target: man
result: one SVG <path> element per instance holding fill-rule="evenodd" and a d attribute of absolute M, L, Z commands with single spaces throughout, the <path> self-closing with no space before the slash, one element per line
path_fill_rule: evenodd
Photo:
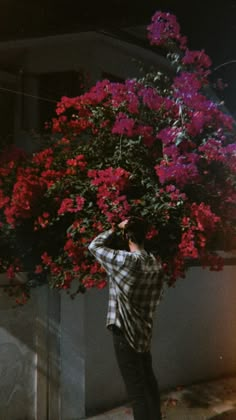
<path fill-rule="evenodd" d="M 117 227 L 123 231 L 123 236 L 128 242 L 129 251 L 116 250 L 106 246 L 107 240 L 114 231 L 114 228 L 98 235 L 89 246 L 90 251 L 105 269 L 109 277 L 109 299 L 107 319 L 107 326 L 113 333 L 114 348 L 117 360 L 132 406 L 135 420 L 161 420 L 160 397 L 158 384 L 152 369 L 152 360 L 150 351 L 152 332 L 153 315 L 162 291 L 162 282 L 160 278 L 160 266 L 155 257 L 144 249 L 144 242 L 146 234 L 146 223 L 141 219 L 133 217 L 123 221 Z"/>

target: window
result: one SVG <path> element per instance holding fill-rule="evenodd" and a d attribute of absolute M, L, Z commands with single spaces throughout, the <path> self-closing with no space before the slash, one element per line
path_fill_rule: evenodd
<path fill-rule="evenodd" d="M 55 112 L 56 102 L 60 100 L 62 96 L 74 97 L 80 95 L 82 92 L 81 84 L 83 80 L 83 71 L 68 71 L 66 72 L 52 72 L 39 75 L 39 96 L 46 99 L 40 101 L 39 112 L 40 127 L 41 131 L 44 128 L 45 122 L 49 121 L 55 116 Z"/>

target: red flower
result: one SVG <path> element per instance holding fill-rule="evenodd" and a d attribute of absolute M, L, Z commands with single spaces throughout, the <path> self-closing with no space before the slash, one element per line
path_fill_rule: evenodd
<path fill-rule="evenodd" d="M 47 265 L 46 266 L 51 264 L 52 260 L 52 258 L 46 253 L 48 252 L 44 252 L 41 256 L 41 261 L 42 259 L 43 264 Z"/>
<path fill-rule="evenodd" d="M 58 211 L 58 215 L 61 215 L 67 212 L 71 213 L 75 213 L 82 210 L 85 202 L 85 200 L 83 197 L 79 196 L 78 195 L 75 199 L 76 203 L 74 203 L 74 199 L 72 198 L 67 198 L 63 199 L 63 200 L 60 207 Z"/>
<path fill-rule="evenodd" d="M 37 265 L 34 272 L 36 273 L 34 274 L 39 274 L 43 272 L 43 269 L 42 265 Z"/>
<path fill-rule="evenodd" d="M 8 279 L 13 280 L 15 277 L 15 269 L 14 265 L 10 265 L 7 270 L 6 272 Z"/>

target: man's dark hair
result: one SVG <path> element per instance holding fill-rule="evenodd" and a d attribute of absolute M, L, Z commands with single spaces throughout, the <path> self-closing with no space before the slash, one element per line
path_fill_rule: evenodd
<path fill-rule="evenodd" d="M 129 218 L 128 222 L 125 227 L 124 231 L 124 235 L 126 240 L 130 240 L 138 245 L 142 245 L 144 243 L 147 231 L 147 224 L 143 219 L 138 217 L 133 216 Z"/>

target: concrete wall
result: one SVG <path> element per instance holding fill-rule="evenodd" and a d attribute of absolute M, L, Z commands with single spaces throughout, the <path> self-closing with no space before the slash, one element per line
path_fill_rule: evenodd
<path fill-rule="evenodd" d="M 32 291 L 32 296 L 29 302 L 24 306 L 16 306 L 15 301 L 3 292 L 3 285 L 9 285 L 9 280 L 1 274 L 0 279 L 0 393 L 0 420 L 60 420 L 60 395 L 59 391 L 60 383 L 60 325 L 59 321 L 60 311 L 60 296 L 55 291 L 51 291 L 45 286 Z M 20 275 L 22 281 L 25 275 Z"/>
<path fill-rule="evenodd" d="M 77 420 L 85 417 L 86 405 L 86 379 L 85 374 L 86 358 L 86 353 L 87 349 L 86 345 L 85 336 L 86 320 L 84 311 L 85 305 L 85 300 L 83 295 L 79 295 L 76 300 L 72 300 L 65 293 L 61 295 L 61 338 L 60 342 L 61 371 L 61 390 L 60 388 L 61 403 L 60 420 Z"/>
<path fill-rule="evenodd" d="M 12 301 L 2 294 L 0 289 L 0 379 L 0 420 L 18 420 L 22 419 L 35 420 L 36 394 L 35 366 L 37 358 L 35 348 L 35 337 L 34 333 L 35 325 L 35 304 L 34 300 L 25 308 L 12 309 Z"/>
<path fill-rule="evenodd" d="M 165 389 L 172 386 L 196 382 L 236 373 L 236 307 L 235 303 L 236 289 L 236 268 L 228 266 L 221 272 L 212 272 L 198 268 L 191 268 L 185 280 L 179 280 L 175 289 L 169 289 L 160 307 L 153 339 L 153 354 L 156 355 L 154 364 L 159 376 L 161 387 Z"/>

